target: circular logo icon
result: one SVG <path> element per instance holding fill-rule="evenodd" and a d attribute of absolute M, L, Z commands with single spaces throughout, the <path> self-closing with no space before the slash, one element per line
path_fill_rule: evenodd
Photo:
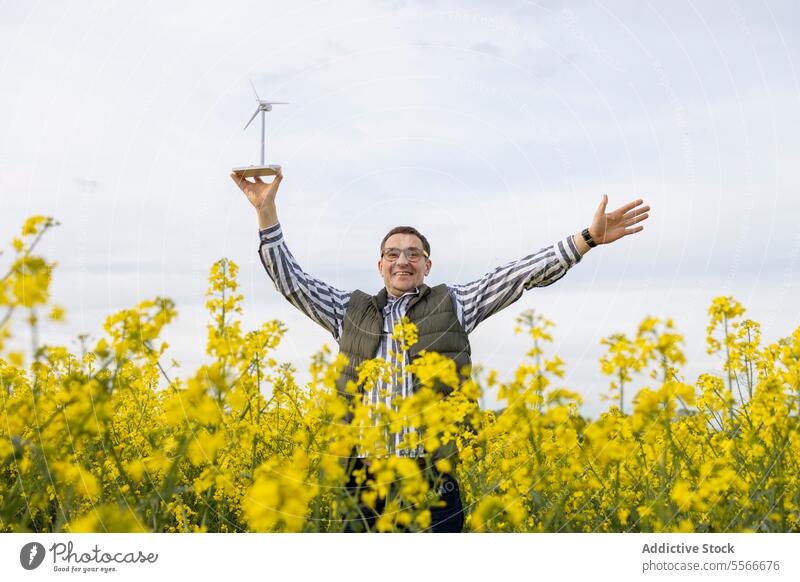
<path fill-rule="evenodd" d="M 23 568 L 27 570 L 32 570 L 36 568 L 41 564 L 45 557 L 45 549 L 43 545 L 37 542 L 30 542 L 23 546 L 20 552 L 20 562 Z"/>

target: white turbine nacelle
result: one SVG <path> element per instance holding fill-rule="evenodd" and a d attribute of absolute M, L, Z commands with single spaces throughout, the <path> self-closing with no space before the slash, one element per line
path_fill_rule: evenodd
<path fill-rule="evenodd" d="M 257 91 L 251 80 L 250 83 L 253 90 L 258 106 L 256 110 L 243 129 L 246 129 L 255 118 L 259 112 L 267 112 L 272 111 L 272 105 L 277 104 L 289 104 L 286 102 L 275 101 L 269 100 L 263 100 L 259 98 Z"/>
<path fill-rule="evenodd" d="M 245 130 L 255 118 L 259 112 L 267 112 L 272 111 L 272 105 L 277 104 L 289 104 L 287 102 L 260 100 L 256 99 L 259 105 L 252 116 L 244 127 Z"/>

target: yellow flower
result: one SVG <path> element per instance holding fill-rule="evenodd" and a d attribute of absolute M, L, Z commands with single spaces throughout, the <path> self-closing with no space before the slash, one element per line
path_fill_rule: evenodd
<path fill-rule="evenodd" d="M 192 464 L 200 466 L 205 463 L 213 463 L 218 450 L 224 447 L 227 442 L 227 437 L 223 431 L 218 431 L 214 433 L 209 433 L 203 430 L 192 439 L 187 449 L 187 456 Z"/>
<path fill-rule="evenodd" d="M 418 333 L 416 325 L 405 315 L 400 322 L 396 324 L 393 330 L 392 339 L 397 340 L 400 344 L 401 351 L 406 351 L 418 341 Z"/>
<path fill-rule="evenodd" d="M 637 507 L 637 511 L 640 518 L 644 519 L 648 517 L 653 514 L 653 510 L 651 506 L 646 506 L 642 505 Z"/>
<path fill-rule="evenodd" d="M 64 309 L 60 306 L 54 305 L 51 310 L 48 316 L 51 320 L 56 321 L 63 321 L 65 313 Z"/>
<path fill-rule="evenodd" d="M 107 504 L 91 508 L 85 515 L 77 518 L 67 525 L 67 531 L 74 533 L 142 533 L 150 531 L 142 520 L 135 514 L 131 508 L 113 504 Z"/>
<path fill-rule="evenodd" d="M 680 480 L 673 484 L 672 489 L 670 493 L 670 497 L 676 504 L 681 511 L 687 511 L 692 506 L 693 494 L 687 482 Z"/>
<path fill-rule="evenodd" d="M 32 216 L 26 220 L 22 228 L 22 236 L 31 236 L 39 233 L 41 228 L 45 228 L 55 224 L 51 217 L 39 216 Z"/>
<path fill-rule="evenodd" d="M 445 459 L 438 459 L 435 464 L 437 470 L 441 473 L 450 473 L 452 470 L 452 465 L 449 460 Z"/>
<path fill-rule="evenodd" d="M 430 527 L 431 523 L 431 515 L 430 511 L 426 509 L 418 513 L 415 520 L 419 528 L 424 530 Z"/>

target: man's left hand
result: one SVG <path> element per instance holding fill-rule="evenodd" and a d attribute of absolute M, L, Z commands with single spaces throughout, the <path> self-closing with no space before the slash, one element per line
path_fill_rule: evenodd
<path fill-rule="evenodd" d="M 594 216 L 589 232 L 594 241 L 600 244 L 607 244 L 615 241 L 623 237 L 643 230 L 643 226 L 633 226 L 648 218 L 649 205 L 637 209 L 643 202 L 642 198 L 635 200 L 607 214 L 606 209 L 609 197 L 605 194 Z"/>

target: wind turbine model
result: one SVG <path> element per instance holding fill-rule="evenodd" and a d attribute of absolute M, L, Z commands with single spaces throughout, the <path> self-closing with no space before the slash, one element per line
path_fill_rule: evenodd
<path fill-rule="evenodd" d="M 265 116 L 266 112 L 272 111 L 272 105 L 279 104 L 289 104 L 286 102 L 263 100 L 260 99 L 255 87 L 251 80 L 251 84 L 258 105 L 256 110 L 244 127 L 245 131 L 260 112 L 261 114 L 261 146 L 260 165 L 254 166 L 254 165 L 243 167 L 233 168 L 234 172 L 245 177 L 275 175 L 280 168 L 280 165 L 265 165 L 265 145 L 266 141 L 265 124 Z"/>

